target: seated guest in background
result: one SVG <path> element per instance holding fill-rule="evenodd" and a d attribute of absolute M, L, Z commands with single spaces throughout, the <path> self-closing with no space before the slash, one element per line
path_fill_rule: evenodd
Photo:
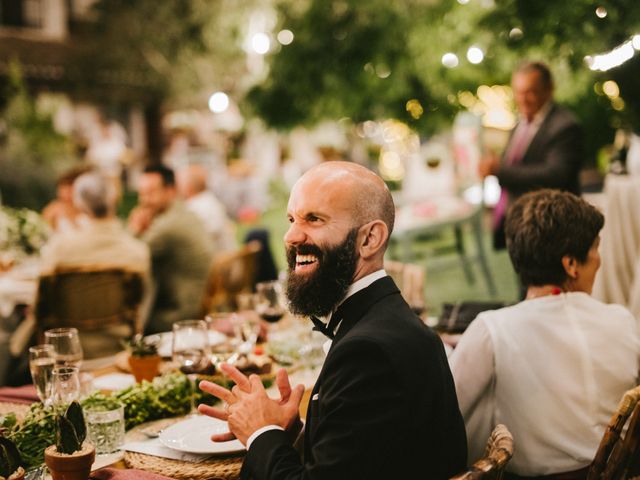
<path fill-rule="evenodd" d="M 69 170 L 59 177 L 56 183 L 56 198 L 46 205 L 42 213 L 44 219 L 50 226 L 54 232 L 65 232 L 77 229 L 87 223 L 87 216 L 73 204 L 73 184 L 77 177 L 90 170 L 89 166 L 79 166 Z"/>
<path fill-rule="evenodd" d="M 113 184 L 108 178 L 96 172 L 89 172 L 78 177 L 73 184 L 73 201 L 75 208 L 87 215 L 89 220 L 85 228 L 60 234 L 53 237 L 42 250 L 42 274 L 50 273 L 61 267 L 90 267 L 101 268 L 118 267 L 141 273 L 145 279 L 149 275 L 150 263 L 149 249 L 146 244 L 132 237 L 124 228 L 115 216 L 117 193 Z M 119 339 L 131 336 L 133 332 L 125 325 L 116 325 L 94 333 L 90 336 L 83 332 L 82 337 L 85 349 L 90 348 L 92 357 L 102 356 L 99 351 L 104 351 L 104 355 L 111 354 L 120 347 Z"/>
<path fill-rule="evenodd" d="M 640 345 L 637 321 L 623 306 L 603 304 L 590 296 L 595 275 L 600 265 L 598 245 L 604 218 L 595 208 L 571 193 L 546 189 L 526 194 L 516 201 L 507 214 L 506 231 L 507 246 L 513 265 L 527 291 L 526 299 L 513 306 L 481 313 L 465 332 L 450 359 L 461 409 L 466 423 L 471 459 L 480 457 L 491 428 L 498 423 L 504 423 L 513 434 L 517 447 L 507 469 L 514 474 L 527 477 L 560 474 L 566 479 L 584 478 L 611 416 L 624 392 L 638 384 Z"/>
<path fill-rule="evenodd" d="M 179 195 L 183 198 L 188 209 L 195 213 L 202 221 L 213 242 L 215 253 L 236 250 L 235 227 L 228 217 L 224 206 L 207 187 L 207 173 L 204 166 L 194 164 L 185 167 L 177 172 L 176 178 Z"/>
<path fill-rule="evenodd" d="M 212 243 L 200 219 L 176 198 L 175 176 L 172 170 L 163 166 L 152 166 L 145 169 L 138 182 L 139 205 L 131 212 L 129 219 L 129 230 L 148 244 L 151 252 L 152 276 L 155 286 L 155 298 L 152 305 L 146 329 L 148 333 L 170 331 L 175 321 L 199 317 L 202 298 L 213 252 Z"/>
<path fill-rule="evenodd" d="M 288 205 L 289 229 L 285 236 L 289 271 L 287 293 L 293 313 L 311 317 L 317 328 L 331 339 L 324 365 L 311 395 L 304 433 L 304 460 L 294 448 L 293 441 L 300 431 L 299 404 L 304 390 L 301 384 L 292 389 L 285 371 L 279 370 L 276 381 L 282 398 L 278 400 L 268 398 L 260 380 L 255 376 L 248 378 L 229 366 L 223 367 L 237 385 L 231 392 L 210 382 L 200 382 L 200 388 L 224 399 L 228 406 L 225 410 L 199 405 L 200 412 L 229 421 L 230 434 L 214 435 L 213 440 L 225 440 L 233 433 L 248 449 L 240 476 L 249 479 L 367 479 L 416 478 L 417 473 L 428 479 L 447 479 L 464 469 L 466 453 L 464 428 L 442 342 L 413 313 L 393 281 L 383 269 L 383 258 L 394 222 L 394 206 L 390 193 L 381 178 L 360 165 L 337 161 L 322 164 L 308 171 L 294 186 Z M 326 324 L 316 317 L 332 318 Z"/>

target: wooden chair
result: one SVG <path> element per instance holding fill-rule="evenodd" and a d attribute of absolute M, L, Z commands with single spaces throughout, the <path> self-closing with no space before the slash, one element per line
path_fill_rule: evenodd
<path fill-rule="evenodd" d="M 614 413 L 604 434 L 588 473 L 587 480 L 615 480 L 634 477 L 640 475 L 640 386 L 625 392 L 619 404 L 617 411 Z M 623 436 L 624 425 L 628 425 L 626 432 Z"/>
<path fill-rule="evenodd" d="M 454 480 L 501 479 L 505 468 L 513 455 L 514 447 L 513 437 L 507 428 L 504 425 L 500 424 L 495 427 L 488 440 L 486 449 L 485 456 L 474 463 L 467 472 L 462 473 L 452 478 Z"/>
<path fill-rule="evenodd" d="M 262 248 L 258 241 L 250 241 L 237 251 L 220 254 L 212 263 L 202 303 L 202 315 L 215 311 L 235 310 L 237 307 L 236 298 L 239 293 L 251 292 L 254 286 L 258 255 Z"/>
<path fill-rule="evenodd" d="M 425 280 L 426 276 L 424 267 L 416 264 L 398 262 L 398 261 L 385 260 L 384 265 L 385 270 L 394 280 L 401 292 L 405 300 L 416 313 L 420 314 L 425 308 L 424 296 Z"/>
<path fill-rule="evenodd" d="M 93 358 L 115 353 L 121 350 L 121 346 L 116 339 L 105 346 L 110 352 L 97 352 L 89 340 L 92 335 L 104 347 L 108 338 L 100 339 L 107 332 L 118 332 L 117 337 L 126 337 L 143 330 L 138 311 L 144 294 L 144 282 L 142 274 L 119 268 L 99 267 L 87 267 L 58 269 L 54 272 L 40 277 L 35 307 L 36 333 L 41 341 L 44 331 L 51 328 L 66 327 L 74 327 L 78 329 L 83 346 L 85 358 Z"/>

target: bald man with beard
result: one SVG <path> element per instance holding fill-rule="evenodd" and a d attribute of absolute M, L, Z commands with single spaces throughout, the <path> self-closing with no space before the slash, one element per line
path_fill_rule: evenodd
<path fill-rule="evenodd" d="M 285 236 L 289 272 L 287 291 L 292 313 L 308 316 L 331 340 L 330 348 L 310 398 L 304 433 L 304 456 L 300 458 L 292 444 L 303 426 L 298 413 L 304 388 L 300 384 L 292 389 L 285 371 L 278 371 L 276 382 L 280 391 L 280 399 L 269 399 L 258 376 L 246 377 L 228 364 L 222 368 L 237 384 L 231 391 L 209 382 L 200 382 L 200 388 L 217 396 L 226 403 L 223 409 L 199 405 L 199 412 L 228 421 L 230 433 L 211 436 L 215 442 L 238 438 L 248 449 L 240 477 L 244 479 L 367 479 L 414 478 L 417 472 L 428 479 L 446 479 L 464 469 L 466 460 L 466 437 L 452 378 L 441 341 L 418 318 L 403 299 L 398 288 L 383 269 L 384 254 L 394 222 L 395 210 L 391 196 L 382 179 L 364 167 L 349 162 L 326 162 L 312 169 L 300 178 L 293 188 L 288 205 L 289 229 Z"/>

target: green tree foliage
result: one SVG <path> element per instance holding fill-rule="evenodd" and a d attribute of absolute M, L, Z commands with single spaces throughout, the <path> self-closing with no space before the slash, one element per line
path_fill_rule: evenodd
<path fill-rule="evenodd" d="M 374 118 L 395 117 L 426 133 L 450 124 L 455 113 L 461 108 L 457 95 L 464 90 L 474 92 L 482 84 L 508 84 L 512 70 L 523 59 L 542 60 L 550 64 L 555 75 L 557 99 L 573 108 L 585 123 L 591 151 L 611 139 L 611 129 L 637 117 L 640 106 L 627 71 L 636 61 L 607 73 L 592 72 L 586 66 L 584 56 L 605 52 L 640 32 L 640 11 L 635 0 L 608 0 L 601 3 L 607 14 L 603 19 L 596 15 L 596 5 L 590 0 L 555 2 L 524 0 L 470 0 L 466 2 L 426 0 L 408 0 L 392 2 L 387 0 L 326 0 L 320 1 L 280 0 L 280 28 L 288 28 L 295 33 L 295 41 L 271 56 L 269 77 L 250 91 L 247 104 L 270 125 L 284 129 L 301 123 L 312 124 L 324 119 L 350 118 L 356 121 Z M 624 112 L 614 112 L 608 99 L 597 94 L 594 84 L 611 78 L 617 79 L 627 106 Z M 467 50 L 473 44 L 485 52 L 484 61 L 476 66 L 465 59 Z M 445 68 L 440 60 L 446 51 L 458 55 L 459 65 L 455 68 Z M 417 99 L 425 112 L 416 119 L 405 106 L 410 99 Z"/>

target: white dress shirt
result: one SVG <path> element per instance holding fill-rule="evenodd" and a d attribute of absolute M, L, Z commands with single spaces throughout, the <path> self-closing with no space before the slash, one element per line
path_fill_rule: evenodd
<path fill-rule="evenodd" d="M 527 300 L 510 307 L 481 313 L 465 332 L 450 359 L 460 407 L 466 424 L 470 459 L 481 458 L 491 428 L 498 423 L 504 423 L 512 433 L 517 446 L 508 468 L 510 472 L 527 477 L 573 471 L 588 465 L 592 460 L 609 420 L 624 392 L 637 384 L 640 352 L 637 320 L 625 309 L 618 305 L 603 304 L 582 291 Z"/>

